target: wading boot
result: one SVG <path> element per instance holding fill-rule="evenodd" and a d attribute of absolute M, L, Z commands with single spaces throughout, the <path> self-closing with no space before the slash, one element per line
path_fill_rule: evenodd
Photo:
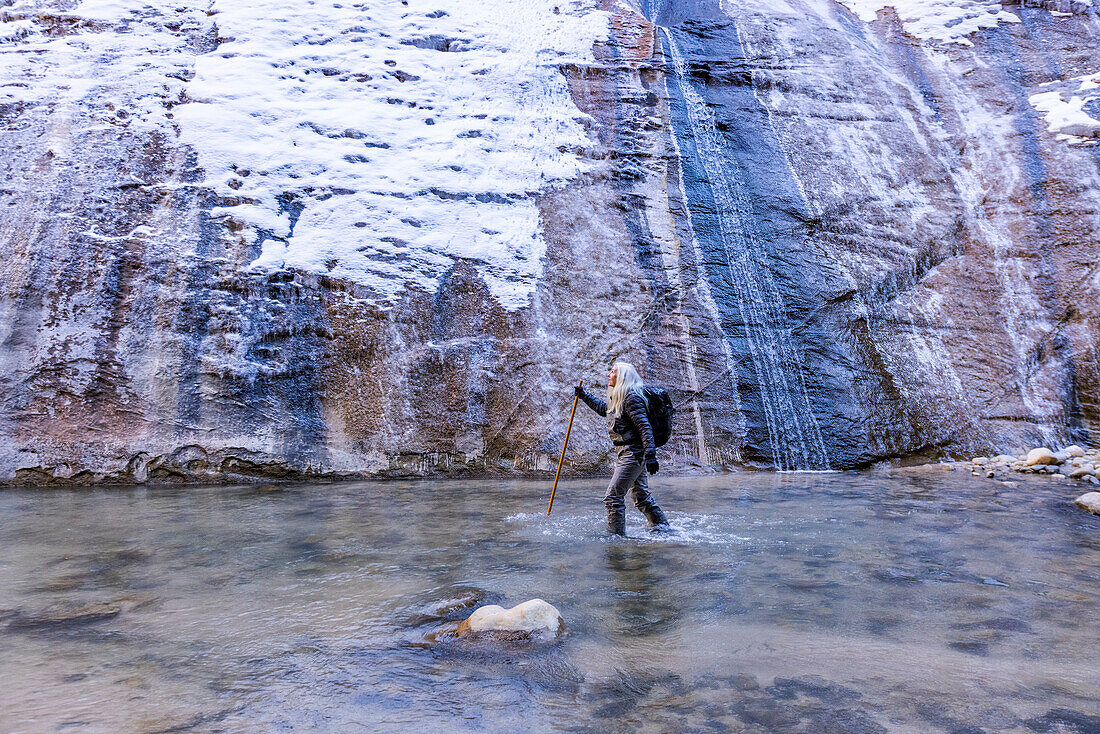
<path fill-rule="evenodd" d="M 607 524 L 608 532 L 613 535 L 622 536 L 626 536 L 625 527 L 625 511 L 609 511 L 608 514 Z"/>
<path fill-rule="evenodd" d="M 671 530 L 671 526 L 663 512 L 658 506 L 654 505 L 645 510 L 643 514 L 646 516 L 648 523 L 648 529 L 652 532 L 667 532 Z"/>

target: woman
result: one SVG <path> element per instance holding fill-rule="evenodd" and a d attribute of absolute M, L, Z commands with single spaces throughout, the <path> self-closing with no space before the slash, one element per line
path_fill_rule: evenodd
<path fill-rule="evenodd" d="M 576 394 L 594 411 L 607 418 L 609 433 L 617 452 L 614 473 L 604 499 L 608 517 L 608 531 L 614 535 L 625 536 L 625 492 L 630 489 L 635 506 L 646 516 L 649 528 L 655 531 L 669 530 L 667 519 L 648 491 L 646 469 L 651 474 L 657 473 L 659 466 L 657 461 L 652 430 L 647 413 L 647 404 L 642 392 L 643 383 L 635 368 L 627 362 L 616 362 L 608 374 L 607 402 L 590 394 L 578 385 L 575 389 Z"/>

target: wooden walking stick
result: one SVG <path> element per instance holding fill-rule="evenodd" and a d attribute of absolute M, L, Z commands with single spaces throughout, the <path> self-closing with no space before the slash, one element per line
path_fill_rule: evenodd
<path fill-rule="evenodd" d="M 546 515 L 549 516 L 551 512 L 557 485 L 568 443 L 572 424 L 576 409 L 579 395 L 575 395 L 574 401 L 570 415 L 562 451 L 558 466 L 550 499 Z M 578 381 L 578 387 L 582 387 L 582 381 Z"/>

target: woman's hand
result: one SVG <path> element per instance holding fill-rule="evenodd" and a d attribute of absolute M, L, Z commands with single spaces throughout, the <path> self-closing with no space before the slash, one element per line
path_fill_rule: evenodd
<path fill-rule="evenodd" d="M 584 388 L 580 385 L 575 385 L 574 387 L 575 397 L 583 397 L 585 392 Z"/>

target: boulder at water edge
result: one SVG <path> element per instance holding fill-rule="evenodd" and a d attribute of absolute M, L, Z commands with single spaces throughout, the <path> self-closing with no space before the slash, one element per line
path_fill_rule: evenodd
<path fill-rule="evenodd" d="M 566 627 L 558 610 L 546 601 L 536 598 L 506 609 L 497 605 L 489 605 L 478 608 L 465 620 L 459 622 L 456 633 L 461 636 L 467 635 L 501 640 L 542 639 L 557 637 Z"/>
<path fill-rule="evenodd" d="M 1075 504 L 1079 507 L 1093 514 L 1100 515 L 1100 492 L 1089 492 L 1079 497 L 1075 500 Z"/>
<path fill-rule="evenodd" d="M 1054 465 L 1059 463 L 1058 459 L 1050 449 L 1046 448 L 1034 448 L 1027 455 L 1025 464 L 1029 466 L 1040 465 Z"/>

